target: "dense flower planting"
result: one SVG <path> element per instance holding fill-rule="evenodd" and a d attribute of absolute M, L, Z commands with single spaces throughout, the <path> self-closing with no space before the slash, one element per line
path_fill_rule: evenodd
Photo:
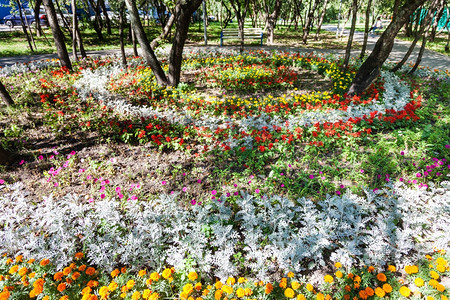
<path fill-rule="evenodd" d="M 363 95 L 350 97 L 345 93 L 355 73 L 354 65 L 346 72 L 341 71 L 339 59 L 329 56 L 260 51 L 244 53 L 194 53 L 184 58 L 183 76 L 195 78 L 195 83 L 183 83 L 177 88 L 157 86 L 151 71 L 140 58 L 128 58 L 129 66 L 125 69 L 114 59 L 89 59 L 76 64 L 73 73 L 52 61 L 1 69 L 0 74 L 19 78 L 23 84 L 16 86 L 10 81 L 8 88 L 25 99 L 21 104 L 25 108 L 37 99 L 44 129 L 50 129 L 56 139 L 75 135 L 87 140 L 94 136 L 99 143 L 138 146 L 147 151 L 145 157 L 176 154 L 179 160 L 163 167 L 145 165 L 136 175 L 132 169 L 123 177 L 127 165 L 111 153 L 91 158 L 76 149 L 57 146 L 46 152 L 37 151 L 18 162 L 17 168 L 38 170 L 43 176 L 36 184 L 40 192 L 28 192 L 28 186 L 4 175 L 0 175 L 0 253 L 6 253 L 0 262 L 0 299 L 251 299 L 366 299 L 414 297 L 443 300 L 448 298 L 449 200 L 450 150 L 448 108 L 450 85 L 447 73 L 420 70 L 418 78 L 385 71 Z M 26 129 L 13 124 L 1 130 L 0 139 L 5 148 L 27 149 L 31 145 L 22 137 Z M 311 76 L 323 86 L 305 87 L 302 76 Z M 426 93 L 419 88 L 423 83 L 434 88 Z"/>

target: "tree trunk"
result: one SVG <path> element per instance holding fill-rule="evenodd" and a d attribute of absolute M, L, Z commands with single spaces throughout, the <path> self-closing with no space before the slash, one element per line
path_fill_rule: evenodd
<path fill-rule="evenodd" d="M 158 47 L 160 41 L 166 39 L 168 36 L 174 23 L 175 19 L 175 14 L 171 14 L 171 15 L 166 25 L 163 29 L 161 34 L 151 42 L 151 46 L 153 50 L 157 48 L 155 47 Z"/>
<path fill-rule="evenodd" d="M 248 11 L 249 4 L 249 0 L 231 0 L 229 1 L 232 6 L 235 13 L 237 19 L 240 37 L 240 52 L 242 53 L 244 49 L 244 24 L 246 15 Z"/>
<path fill-rule="evenodd" d="M 413 51 L 419 39 L 423 34 L 423 33 L 428 31 L 429 30 L 429 26 L 433 16 L 433 12 L 438 2 L 439 1 L 435 0 L 430 4 L 430 9 L 429 9 L 427 14 L 423 21 L 419 31 L 416 33 L 415 38 L 412 43 L 407 52 L 404 56 L 402 60 L 391 70 L 391 72 L 395 72 L 399 70 L 404 64 L 408 59 Z"/>
<path fill-rule="evenodd" d="M 10 106 L 14 104 L 14 102 L 11 97 L 6 88 L 2 83 L 0 80 L 0 95 L 4 102 L 7 106 Z"/>
<path fill-rule="evenodd" d="M 417 69 L 421 62 L 425 48 L 427 42 L 428 36 L 428 30 L 426 30 L 423 36 L 422 44 L 420 49 L 419 52 L 417 59 L 414 66 L 413 67 L 410 71 L 409 74 L 413 74 Z"/>
<path fill-rule="evenodd" d="M 434 42 L 435 37 L 436 35 L 438 23 L 442 16 L 445 8 L 445 0 L 441 0 L 438 7 L 437 8 L 437 12 L 433 23 L 431 32 L 430 37 L 430 42 Z"/>
<path fill-rule="evenodd" d="M 135 0 L 125 0 L 126 5 L 128 10 L 130 14 L 132 27 L 134 33 L 141 47 L 142 54 L 148 65 L 149 65 L 153 72 L 159 85 L 163 85 L 164 86 L 168 84 L 167 78 L 157 58 L 150 45 L 142 25 L 138 12 Z"/>
<path fill-rule="evenodd" d="M 101 19 L 100 8 L 100 4 L 97 0 L 97 2 L 96 4 L 94 0 L 89 0 L 89 2 L 91 6 L 94 10 L 95 14 L 95 18 L 93 22 L 93 27 L 97 34 L 99 41 L 103 41 L 104 39 L 102 32 L 103 26 L 102 20 Z"/>
<path fill-rule="evenodd" d="M 78 39 L 77 38 L 77 34 L 78 20 L 76 16 L 76 0 L 72 0 L 71 2 L 72 16 L 72 36 L 73 59 L 74 61 L 78 61 L 77 48 L 77 43 Z"/>
<path fill-rule="evenodd" d="M 380 73 L 380 69 L 383 64 L 389 55 L 393 47 L 395 38 L 398 32 L 408 19 L 411 14 L 421 5 L 427 0 L 410 0 L 403 5 L 396 17 L 389 25 L 378 40 L 372 52 L 363 64 L 362 64 L 353 80 L 348 92 L 349 95 L 360 94 L 373 82 Z"/>
<path fill-rule="evenodd" d="M 274 30 L 276 26 L 277 19 L 281 9 L 282 4 L 282 0 L 275 0 L 274 8 L 272 13 L 268 15 L 267 20 L 267 43 L 271 46 L 274 42 Z"/>
<path fill-rule="evenodd" d="M 347 69 L 350 58 L 352 45 L 354 33 L 355 31 L 357 16 L 358 4 L 358 0 L 353 0 L 352 7 L 352 20 L 351 27 L 349 35 L 345 53 L 344 62 L 342 68 L 343 70 Z"/>
<path fill-rule="evenodd" d="M 38 16 L 37 20 L 35 22 L 36 31 L 36 35 L 39 37 L 43 35 L 42 28 L 40 22 L 39 15 L 40 7 L 42 3 L 42 0 L 36 0 L 35 4 L 33 9 L 35 17 L 36 16 Z"/>
<path fill-rule="evenodd" d="M 189 28 L 189 24 L 193 13 L 195 12 L 202 2 L 202 0 L 192 0 L 187 3 L 183 3 L 183 1 L 179 0 L 175 8 L 176 22 L 176 29 L 171 49 L 169 56 L 169 63 L 168 84 L 171 86 L 177 86 L 180 81 L 182 58 L 183 49 L 186 41 Z"/>
<path fill-rule="evenodd" d="M 31 52 L 34 52 L 31 39 L 29 34 L 28 33 L 27 26 L 31 25 L 30 24 L 26 24 L 24 23 L 28 23 L 28 18 L 27 20 L 26 16 L 23 16 L 23 9 L 20 1 L 18 0 L 16 0 L 16 2 L 18 6 L 19 14 L 21 21 L 22 28 L 27 40 Z"/>
<path fill-rule="evenodd" d="M 43 1 L 47 15 L 48 21 L 53 33 L 55 44 L 57 50 L 58 58 L 59 56 L 61 66 L 66 67 L 70 70 L 72 70 L 72 66 L 66 46 L 64 42 L 64 37 L 62 32 L 58 24 L 56 13 L 53 4 L 52 0 L 43 0 Z"/>
<path fill-rule="evenodd" d="M 106 5 L 104 0 L 98 0 L 100 4 L 103 14 L 105 18 L 105 22 L 107 30 L 107 34 L 111 35 L 112 33 L 111 25 L 111 21 L 107 12 Z"/>
<path fill-rule="evenodd" d="M 365 25 L 364 38 L 362 47 L 360 55 L 360 60 L 363 60 L 367 48 L 367 44 L 369 32 L 370 20 L 370 11 L 372 4 L 372 0 L 368 0 L 367 8 L 365 14 Z"/>
<path fill-rule="evenodd" d="M 125 16 L 125 3 L 121 2 L 119 9 L 119 33 L 120 47 L 121 53 L 122 65 L 125 69 L 127 65 L 124 42 L 125 37 L 124 36 Z"/>
<path fill-rule="evenodd" d="M 450 51 L 449 42 L 450 44 L 450 30 L 448 30 L 447 42 L 445 46 L 445 51 L 448 52 Z"/>
<path fill-rule="evenodd" d="M 323 8 L 319 21 L 315 37 L 316 42 L 319 38 L 319 36 L 322 24 L 323 24 L 324 17 L 326 13 L 327 3 L 328 5 L 328 0 L 325 0 L 323 6 Z M 372 0 L 368 0 L 370 1 Z"/>

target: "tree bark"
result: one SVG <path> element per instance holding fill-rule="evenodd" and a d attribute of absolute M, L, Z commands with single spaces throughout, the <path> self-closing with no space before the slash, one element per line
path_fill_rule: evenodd
<path fill-rule="evenodd" d="M 326 13 L 327 3 L 328 5 L 328 0 L 325 0 L 323 6 L 323 8 L 319 21 L 315 37 L 316 42 L 319 38 L 319 36 L 322 24 L 323 24 L 324 17 Z"/>
<path fill-rule="evenodd" d="M 432 28 L 430 36 L 430 42 L 434 42 L 435 37 L 436 35 L 438 23 L 442 16 L 445 8 L 445 0 L 441 0 L 439 3 L 439 5 L 437 8 L 437 12 L 433 22 Z"/>
<path fill-rule="evenodd" d="M 313 6 L 308 9 L 308 12 L 306 16 L 305 25 L 303 29 L 303 31 L 302 40 L 303 44 L 307 44 L 307 40 L 310 30 L 311 25 L 313 20 L 313 16 L 320 1 L 321 0 L 315 0 Z"/>
<path fill-rule="evenodd" d="M 105 18 L 105 22 L 107 30 L 107 34 L 111 35 L 112 33 L 111 25 L 111 21 L 107 12 L 106 5 L 104 0 L 98 0 L 100 4 L 103 14 Z"/>
<path fill-rule="evenodd" d="M 249 0 L 229 0 L 230 3 L 235 13 L 237 19 L 240 37 L 240 52 L 242 53 L 244 49 L 244 24 L 246 15 L 248 11 L 249 4 Z"/>
<path fill-rule="evenodd" d="M 52 0 L 43 0 L 43 1 L 47 15 L 48 21 L 53 33 L 55 44 L 57 51 L 58 56 L 60 60 L 61 67 L 66 67 L 70 70 L 72 70 L 72 66 L 66 46 L 64 42 L 64 37 L 62 32 L 58 24 L 57 18 L 54 6 Z"/>
<path fill-rule="evenodd" d="M 364 58 L 367 47 L 367 43 L 368 39 L 370 22 L 370 10 L 372 6 L 372 0 L 368 0 L 368 3 L 367 8 L 365 12 L 365 25 L 364 38 L 362 47 L 360 55 L 360 60 L 362 60 Z"/>
<path fill-rule="evenodd" d="M 126 5 L 129 12 L 130 13 L 132 28 L 141 47 L 142 54 L 147 63 L 152 70 L 156 78 L 158 84 L 164 86 L 168 84 L 167 78 L 157 58 L 150 45 L 141 22 L 138 12 L 135 0 L 125 0 Z"/>
<path fill-rule="evenodd" d="M 160 41 L 165 39 L 168 37 L 175 20 L 175 14 L 172 14 L 167 22 L 165 27 L 163 29 L 161 34 L 151 42 L 151 46 L 153 50 L 157 48 L 155 47 L 158 47 Z"/>
<path fill-rule="evenodd" d="M 276 26 L 276 24 L 281 8 L 282 4 L 282 0 L 275 0 L 274 7 L 272 13 L 269 13 L 267 19 L 267 43 L 271 46 L 274 42 L 274 30 Z"/>
<path fill-rule="evenodd" d="M 33 10 L 34 10 L 34 15 L 37 16 L 37 19 L 35 23 L 36 31 L 36 35 L 39 37 L 43 34 L 42 29 L 40 22 L 39 15 L 40 7 L 42 3 L 42 0 L 36 0 Z"/>
<path fill-rule="evenodd" d="M 11 97 L 9 93 L 6 88 L 0 80 L 0 95 L 4 102 L 7 106 L 10 106 L 14 104 L 14 102 Z"/>
<path fill-rule="evenodd" d="M 77 43 L 78 39 L 77 38 L 77 34 L 78 20 L 76 16 L 76 0 L 72 0 L 71 2 L 72 16 L 72 41 L 73 55 L 72 53 L 73 59 L 74 61 L 78 61 L 77 48 Z"/>
<path fill-rule="evenodd" d="M 125 16 L 125 3 L 121 2 L 119 9 L 119 33 L 120 47 L 121 53 L 122 65 L 125 69 L 127 65 L 124 42 L 125 36 L 124 38 Z"/>
<path fill-rule="evenodd" d="M 21 21 L 22 28 L 27 40 L 31 52 L 34 52 L 34 48 L 33 48 L 31 39 L 29 34 L 28 33 L 27 26 L 31 25 L 30 24 L 26 24 L 24 23 L 28 23 L 28 18 L 27 20 L 26 16 L 23 16 L 23 9 L 20 1 L 18 0 L 16 0 L 16 2 L 18 6 L 19 14 Z"/>
<path fill-rule="evenodd" d="M 410 0 L 402 6 L 399 12 L 386 29 L 376 43 L 373 51 L 361 66 L 353 80 L 348 92 L 349 95 L 359 94 L 363 92 L 380 73 L 380 69 L 383 64 L 389 55 L 393 47 L 395 38 L 398 32 L 408 19 L 411 14 L 421 5 L 427 0 Z"/>
<path fill-rule="evenodd" d="M 184 1 L 179 0 L 175 8 L 176 22 L 176 29 L 171 49 L 169 55 L 169 62 L 168 85 L 173 86 L 177 86 L 180 81 L 182 58 L 182 54 L 189 28 L 189 25 L 192 15 L 198 8 L 202 2 L 202 0 L 198 0 Z"/>
<path fill-rule="evenodd" d="M 417 69 L 421 62 L 425 48 L 427 42 L 428 36 L 428 31 L 425 31 L 424 35 L 423 36 L 421 48 L 420 48 L 418 56 L 414 66 L 413 67 L 410 71 L 409 74 L 413 74 Z"/>
<path fill-rule="evenodd" d="M 404 56 L 402 60 L 399 62 L 397 64 L 391 71 L 391 72 L 395 72 L 399 70 L 406 62 L 410 56 L 414 49 L 419 39 L 423 34 L 429 30 L 429 26 L 433 16 L 433 12 L 436 6 L 438 1 L 434 0 L 430 5 L 430 9 L 429 9 L 427 14 L 423 21 L 419 31 L 416 33 L 415 38 L 412 43 L 407 52 Z"/>
<path fill-rule="evenodd" d="M 97 2 L 96 4 L 94 0 L 89 0 L 89 2 L 91 6 L 94 10 L 95 14 L 95 18 L 93 23 L 93 27 L 97 34 L 99 40 L 102 41 L 104 40 L 103 34 L 102 33 L 103 25 L 100 12 L 100 4 L 97 0 Z"/>
<path fill-rule="evenodd" d="M 352 7 L 352 20 L 351 27 L 350 31 L 346 48 L 344 60 L 342 68 L 343 70 L 347 69 L 350 58 L 353 39 L 354 34 L 356 25 L 357 16 L 358 4 L 358 0 L 353 0 Z"/>

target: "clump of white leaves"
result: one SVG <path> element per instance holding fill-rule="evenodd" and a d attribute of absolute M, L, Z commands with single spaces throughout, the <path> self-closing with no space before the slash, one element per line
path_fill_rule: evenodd
<path fill-rule="evenodd" d="M 401 184 L 389 185 L 377 192 L 367 191 L 363 198 L 348 192 L 342 196 L 332 195 L 315 203 L 303 197 L 294 202 L 279 196 L 254 197 L 245 192 L 232 208 L 223 201 L 217 201 L 188 208 L 181 207 L 176 200 L 176 195 L 161 195 L 157 200 L 120 202 L 113 199 L 88 204 L 74 195 L 67 195 L 59 200 L 50 196 L 40 201 L 28 196 L 22 184 L 7 185 L 0 197 L 0 252 L 19 253 L 38 259 L 49 258 L 61 268 L 69 262 L 75 252 L 85 249 L 88 261 L 109 271 L 118 265 L 127 265 L 133 268 L 145 266 L 157 269 L 170 265 L 181 267 L 189 261 L 206 274 L 223 278 L 238 274 L 242 267 L 252 272 L 253 277 L 261 279 L 271 279 L 277 272 L 290 270 L 299 271 L 317 269 L 330 263 L 328 257 L 347 266 L 364 264 L 381 265 L 389 262 L 401 266 L 413 262 L 420 256 L 436 248 L 450 250 L 450 183 L 444 182 L 440 188 L 431 184 L 429 189 L 410 189 Z"/>

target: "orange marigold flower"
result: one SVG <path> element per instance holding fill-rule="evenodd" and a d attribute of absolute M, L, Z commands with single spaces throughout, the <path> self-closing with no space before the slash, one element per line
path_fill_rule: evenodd
<path fill-rule="evenodd" d="M 88 267 L 85 272 L 86 274 L 90 276 L 94 275 L 96 271 L 95 268 L 91 267 Z"/>
<path fill-rule="evenodd" d="M 77 259 L 81 259 L 85 256 L 84 255 L 82 252 L 79 252 L 75 253 L 74 257 Z"/>
<path fill-rule="evenodd" d="M 66 283 L 62 282 L 64 283 L 60 283 L 57 287 L 57 290 L 60 292 L 64 291 L 66 288 Z"/>
<path fill-rule="evenodd" d="M 366 292 L 369 297 L 374 295 L 374 290 L 370 287 L 366 287 L 365 290 Z"/>
<path fill-rule="evenodd" d="M 15 265 L 11 267 L 9 271 L 9 274 L 13 274 L 17 272 L 18 272 L 19 266 L 17 265 Z"/>
<path fill-rule="evenodd" d="M 382 282 L 385 282 L 387 279 L 385 274 L 383 273 L 378 273 L 377 275 L 377 279 Z"/>
<path fill-rule="evenodd" d="M 25 267 L 22 267 L 18 272 L 20 276 L 24 276 L 28 271 L 29 270 Z"/>
<path fill-rule="evenodd" d="M 33 264 L 35 261 L 35 259 L 33 258 L 31 259 L 30 259 L 26 262 L 29 264 Z"/>
<path fill-rule="evenodd" d="M 375 290 L 375 294 L 379 297 L 381 298 L 385 296 L 386 294 L 386 293 L 382 288 L 378 287 Z"/>
<path fill-rule="evenodd" d="M 5 291 L 0 292 L 0 300 L 5 300 L 9 298 L 10 296 L 10 294 L 8 290 L 3 290 Z"/>
<path fill-rule="evenodd" d="M 285 288 L 284 295 L 288 298 L 293 298 L 295 295 L 295 293 L 293 289 L 289 288 L 287 288 L 286 290 Z"/>
<path fill-rule="evenodd" d="M 127 268 L 126 267 L 122 267 L 121 270 L 121 272 L 122 274 L 127 272 Z"/>
<path fill-rule="evenodd" d="M 71 277 L 73 280 L 76 280 L 82 275 L 78 272 L 74 272 Z"/>
<path fill-rule="evenodd" d="M 202 283 L 201 282 L 197 282 L 194 287 L 196 289 L 194 290 L 201 291 L 202 287 Z"/>
<path fill-rule="evenodd" d="M 93 290 L 89 287 L 85 287 L 81 292 L 82 295 L 88 294 Z"/>
<path fill-rule="evenodd" d="M 215 294 L 214 296 L 215 300 L 218 300 L 222 298 L 223 292 L 222 290 L 217 290 L 216 289 Z M 239 296 L 237 293 L 238 297 L 239 297 Z"/>
<path fill-rule="evenodd" d="M 367 300 L 368 296 L 365 290 L 360 290 L 359 292 L 359 296 L 360 298 L 365 300 L 366 298 Z"/>
<path fill-rule="evenodd" d="M 50 260 L 48 259 L 43 259 L 40 261 L 40 265 L 43 266 L 45 266 L 49 264 L 50 262 Z"/>
<path fill-rule="evenodd" d="M 55 281 L 60 281 L 64 275 L 63 272 L 58 272 L 56 273 L 55 273 L 53 277 Z"/>
<path fill-rule="evenodd" d="M 344 288 L 346 292 L 350 292 L 352 288 L 348 285 L 347 284 Z"/>
<path fill-rule="evenodd" d="M 87 283 L 87 286 L 92 288 L 93 287 L 97 287 L 99 283 L 97 282 L 99 281 L 91 280 Z"/>
<path fill-rule="evenodd" d="M 372 272 L 376 269 L 372 266 L 369 266 L 367 270 L 369 271 L 367 272 Z"/>
<path fill-rule="evenodd" d="M 135 291 L 132 295 L 132 300 L 136 300 L 140 299 L 141 295 L 139 291 Z"/>
<path fill-rule="evenodd" d="M 114 281 L 112 281 L 108 286 L 108 291 L 110 291 L 110 292 L 114 291 L 118 288 L 118 284 Z"/>
<path fill-rule="evenodd" d="M 114 269 L 116 270 L 113 270 L 110 274 L 112 278 L 113 278 L 117 277 L 120 273 L 119 269 Z"/>
<path fill-rule="evenodd" d="M 316 295 L 316 299 L 319 300 L 324 300 L 325 298 L 324 294 L 323 293 L 319 293 Z"/>
<path fill-rule="evenodd" d="M 270 294 L 273 290 L 274 287 L 273 286 L 271 283 L 267 283 L 265 286 L 265 294 Z"/>
<path fill-rule="evenodd" d="M 400 287 L 399 291 L 401 295 L 405 297 L 409 297 L 411 295 L 411 291 L 408 287 L 404 286 Z"/>
<path fill-rule="evenodd" d="M 388 265 L 388 271 L 392 272 L 396 272 L 396 267 L 393 265 Z"/>
<path fill-rule="evenodd" d="M 83 264 L 84 265 L 79 266 L 78 269 L 81 273 L 82 272 L 86 270 L 87 266 Z"/>
<path fill-rule="evenodd" d="M 244 291 L 245 291 L 245 295 L 248 296 L 252 295 L 253 294 L 253 290 L 250 288 L 245 288 Z"/>
<path fill-rule="evenodd" d="M 387 293 L 391 293 L 392 291 L 392 286 L 390 284 L 386 283 L 382 285 L 382 287 L 385 292 Z"/>
<path fill-rule="evenodd" d="M 141 277 L 145 276 L 147 273 L 147 271 L 145 270 L 141 270 L 138 272 L 138 276 Z"/>
<path fill-rule="evenodd" d="M 58 300 L 69 300 L 69 296 L 65 295 L 63 296 Z"/>
<path fill-rule="evenodd" d="M 70 267 L 65 267 L 63 270 L 63 274 L 66 276 L 70 274 L 72 270 Z"/>
<path fill-rule="evenodd" d="M 279 287 L 283 288 L 286 288 L 287 286 L 287 278 L 283 278 L 280 280 Z"/>
<path fill-rule="evenodd" d="M 15 258 L 16 262 L 23 262 L 23 255 L 19 255 Z"/>
<path fill-rule="evenodd" d="M 289 278 L 293 278 L 295 276 L 293 272 L 288 272 L 287 277 Z"/>

